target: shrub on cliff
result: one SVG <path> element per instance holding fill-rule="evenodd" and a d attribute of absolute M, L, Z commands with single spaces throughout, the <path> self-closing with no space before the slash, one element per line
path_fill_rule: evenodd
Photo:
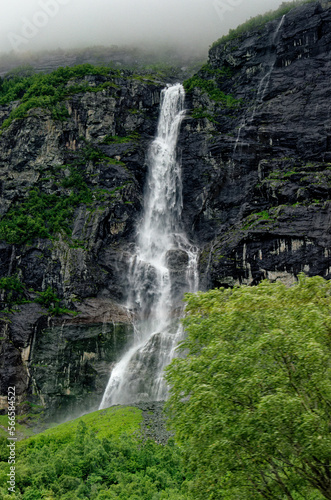
<path fill-rule="evenodd" d="M 223 36 L 216 41 L 212 44 L 212 48 L 217 46 L 223 43 L 225 43 L 238 37 L 242 34 L 250 31 L 256 29 L 262 28 L 266 23 L 274 20 L 286 14 L 294 8 L 304 4 L 309 3 L 315 2 L 315 0 L 293 0 L 288 2 L 283 2 L 277 10 L 273 11 L 269 11 L 264 14 L 259 15 L 251 18 L 244 23 L 240 25 L 234 29 L 230 29 L 228 34 Z M 217 7 L 217 0 L 216 2 L 216 9 Z"/>
<path fill-rule="evenodd" d="M 111 81 L 103 81 L 100 85 L 91 87 L 87 81 L 81 80 L 89 76 L 97 76 L 111 79 L 121 74 L 118 70 L 113 70 L 109 67 L 99 66 L 94 66 L 90 64 L 84 64 L 71 67 L 61 67 L 49 74 L 27 72 L 10 74 L 0 81 L 0 106 L 16 100 L 20 100 L 19 105 L 13 109 L 9 117 L 1 124 L 1 129 L 7 129 L 14 119 L 20 119 L 25 117 L 30 109 L 38 107 L 47 108 L 52 112 L 53 118 L 62 120 L 68 118 L 68 112 L 64 105 L 59 104 L 67 97 L 73 94 L 81 92 L 103 90 L 101 89 L 117 86 Z"/>
<path fill-rule="evenodd" d="M 289 288 L 279 283 L 262 282 L 258 287 L 239 287 L 232 289 L 221 289 L 187 296 L 187 316 L 184 321 L 188 337 L 181 343 L 181 349 L 187 355 L 174 360 L 168 369 L 167 379 L 171 386 L 168 409 L 177 439 L 185 449 L 188 467 L 197 472 L 195 483 L 195 498 L 254 499 L 310 499 L 331 498 L 330 458 L 331 454 L 331 435 L 330 431 L 331 409 L 331 283 L 319 277 L 307 278 L 302 274 L 297 285 Z"/>

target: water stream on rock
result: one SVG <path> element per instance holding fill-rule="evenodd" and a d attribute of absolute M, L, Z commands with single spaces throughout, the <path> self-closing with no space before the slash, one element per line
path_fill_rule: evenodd
<path fill-rule="evenodd" d="M 268 88 L 272 72 L 273 72 L 277 58 L 277 53 L 275 52 L 270 60 L 270 65 L 266 73 L 260 81 L 257 93 L 256 99 L 256 103 L 250 120 L 252 121 L 255 115 L 256 107 L 259 104 L 263 101 L 265 95 Z M 272 40 L 273 44 L 276 44 L 280 30 L 284 22 L 286 15 L 283 15 L 273 35 Z"/>
<path fill-rule="evenodd" d="M 125 404 L 143 400 L 152 401 L 166 399 L 167 388 L 163 378 L 163 370 L 175 355 L 175 348 L 183 334 L 179 321 L 182 310 L 182 298 L 184 291 L 197 291 L 198 281 L 197 261 L 198 257 L 198 249 L 190 244 L 181 226 L 182 200 L 181 165 L 177 158 L 177 143 L 180 126 L 185 113 L 184 108 L 185 92 L 181 84 L 166 87 L 162 92 L 160 113 L 156 137 L 150 147 L 148 155 L 148 165 L 149 169 L 145 194 L 143 217 L 137 229 L 137 239 L 136 252 L 131 259 L 129 277 L 130 288 L 127 307 L 137 319 L 134 323 L 135 335 L 134 341 L 113 369 L 99 409 L 115 404 Z"/>
<path fill-rule="evenodd" d="M 276 50 L 270 57 L 270 64 L 265 75 L 261 79 L 257 91 L 255 100 L 255 104 L 251 115 L 248 120 L 248 122 L 252 122 L 255 116 L 257 108 L 262 102 L 268 89 L 271 76 L 274 69 L 277 58 Z M 272 44 L 274 45 L 277 43 L 280 31 L 287 15 L 283 15 L 280 21 L 277 26 L 275 31 L 272 36 Z M 242 129 L 247 125 L 246 117 L 245 116 L 239 127 L 237 136 L 234 148 L 234 154 L 240 142 L 240 137 Z"/>

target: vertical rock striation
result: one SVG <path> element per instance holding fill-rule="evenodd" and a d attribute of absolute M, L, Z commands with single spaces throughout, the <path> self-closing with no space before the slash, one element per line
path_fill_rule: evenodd
<path fill-rule="evenodd" d="M 104 390 L 110 370 L 132 335 L 131 321 L 122 305 L 127 297 L 129 263 L 136 239 L 135 228 L 141 217 L 146 173 L 146 151 L 155 133 L 161 92 L 166 82 L 147 75 L 135 75 L 129 71 L 110 71 L 109 75 L 88 75 L 66 85 L 84 85 L 86 89 L 66 97 L 57 117 L 45 108 L 30 109 L 24 118 L 13 120 L 0 136 L 0 223 L 13 219 L 29 227 L 30 236 L 16 240 L 9 223 L 5 237 L 0 243 L 0 279 L 11 277 L 14 289 L 6 290 L 2 281 L 1 293 L 2 309 L 12 307 L 14 314 L 1 313 L 0 368 L 0 401 L 3 409 L 8 385 L 16 384 L 22 411 L 27 411 L 26 400 L 38 404 L 51 414 L 63 410 L 63 414 L 94 406 Z M 292 283 L 299 272 L 331 278 L 331 130 L 330 97 L 331 10 L 330 1 L 305 4 L 260 27 L 216 43 L 210 49 L 208 63 L 193 77 L 185 82 L 187 111 L 179 135 L 182 166 L 183 206 L 182 212 L 183 230 L 200 249 L 200 283 L 205 288 L 257 283 L 264 278 Z M 167 255 L 167 265 L 174 286 L 180 288 L 186 255 L 170 250 Z M 61 208 L 49 212 L 49 223 L 55 230 L 50 234 L 40 234 L 40 219 L 35 207 L 38 200 L 46 206 Z M 60 305 L 81 314 L 50 317 L 48 308 Z M 0 107 L 0 126 L 18 105 L 16 101 Z M 61 302 L 43 304 L 39 294 L 52 289 Z M 9 306 L 15 296 L 20 305 Z M 56 223 L 65 228 L 59 236 Z M 22 220 L 21 206 L 26 212 Z"/>
<path fill-rule="evenodd" d="M 187 119 L 181 138 L 184 170 L 183 179 L 186 223 L 202 247 L 200 271 L 206 287 L 231 286 L 236 283 L 255 284 L 263 278 L 280 279 L 290 284 L 302 270 L 309 275 L 319 274 L 327 278 L 331 277 L 330 245 L 331 239 L 330 198 L 331 176 L 331 147 L 330 88 L 331 10 L 329 4 L 314 2 L 297 8 L 260 28 L 240 35 L 223 43 L 215 43 L 210 51 L 208 64 L 200 71 L 199 77 L 227 95 L 232 94 L 233 98 L 223 103 L 198 85 L 189 92 L 188 105 L 191 109 L 191 118 Z"/>

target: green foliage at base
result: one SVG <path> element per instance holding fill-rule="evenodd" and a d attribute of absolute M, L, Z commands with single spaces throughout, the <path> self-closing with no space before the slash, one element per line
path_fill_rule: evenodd
<path fill-rule="evenodd" d="M 20 423 L 20 419 L 18 418 L 15 423 L 15 429 L 17 434 L 25 438 L 33 436 L 34 433 L 31 428 L 27 427 L 27 426 Z M 6 438 L 7 440 L 8 434 L 8 430 L 7 432 L 8 424 L 8 416 L 6 415 L 0 415 L 0 439 L 2 438 Z"/>
<path fill-rule="evenodd" d="M 39 434 L 35 439 L 44 439 L 47 435 L 58 442 L 62 441 L 65 442 L 73 440 L 73 436 L 82 422 L 88 427 L 90 432 L 92 432 L 100 439 L 111 437 L 119 437 L 122 433 L 130 434 L 140 432 L 140 425 L 142 421 L 142 412 L 138 408 L 130 407 L 114 406 L 107 409 L 86 414 L 76 419 L 50 428 Z"/>
<path fill-rule="evenodd" d="M 231 289 L 220 289 L 186 296 L 187 305 L 184 323 L 188 337 L 180 345 L 186 355 L 174 360 L 167 371 L 167 380 L 171 387 L 168 408 L 171 423 L 176 431 L 176 437 L 183 447 L 189 468 L 196 473 L 194 481 L 194 499 L 256 500 L 261 499 L 303 499 L 316 500 L 331 497 L 330 463 L 331 451 L 331 315 L 331 282 L 319 277 L 308 278 L 300 274 L 298 284 L 287 289 L 284 284 L 265 281 L 255 287 L 242 286 Z"/>
<path fill-rule="evenodd" d="M 16 474 L 16 493 L 8 497 L 34 500 L 41 499 L 73 500 L 78 499 L 164 500 L 188 500 L 189 496 L 181 491 L 185 479 L 181 464 L 180 450 L 173 443 L 163 446 L 150 441 L 142 442 L 140 434 L 141 411 L 135 408 L 125 407 L 113 407 L 108 409 L 86 415 L 74 421 L 59 425 L 36 436 L 18 443 L 17 447 Z M 6 483 L 8 470 L 6 440 L 0 438 L 0 497 L 6 499 Z"/>
<path fill-rule="evenodd" d="M 269 11 L 264 14 L 251 18 L 244 23 L 240 25 L 234 29 L 230 29 L 228 34 L 223 36 L 212 44 L 212 48 L 216 47 L 219 45 L 234 39 L 244 33 L 258 28 L 262 28 L 266 23 L 274 20 L 286 14 L 294 8 L 303 4 L 315 2 L 315 0 L 295 0 L 287 2 L 283 2 L 277 10 L 273 11 Z M 216 9 L 217 7 L 217 0 L 216 2 Z"/>

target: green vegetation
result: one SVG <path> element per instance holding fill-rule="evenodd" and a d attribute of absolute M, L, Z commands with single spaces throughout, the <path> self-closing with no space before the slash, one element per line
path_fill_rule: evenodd
<path fill-rule="evenodd" d="M 89 144 L 86 144 L 82 151 L 83 159 L 84 157 L 85 162 L 90 161 L 94 162 L 97 165 L 103 163 L 113 164 L 126 165 L 118 160 L 111 158 L 103 153 L 100 149 L 93 146 Z"/>
<path fill-rule="evenodd" d="M 230 29 L 228 34 L 223 36 L 212 44 L 212 48 L 237 38 L 242 34 L 249 31 L 262 28 L 266 23 L 274 20 L 286 14 L 291 10 L 296 7 L 303 4 L 308 3 L 314 2 L 316 0 L 294 0 L 287 2 L 283 2 L 277 10 L 273 11 L 269 11 L 262 15 L 259 15 L 248 20 L 234 29 Z"/>
<path fill-rule="evenodd" d="M 266 209 L 265 211 L 254 213 L 256 214 L 252 214 L 255 219 L 257 219 L 257 221 L 266 220 L 270 220 L 270 218 L 271 218 L 269 213 Z"/>
<path fill-rule="evenodd" d="M 48 310 L 48 314 L 52 315 L 71 314 L 77 315 L 77 313 L 66 308 L 60 307 L 61 299 L 57 297 L 57 292 L 49 286 L 45 291 L 39 292 L 32 289 L 27 290 L 26 284 L 20 281 L 17 276 L 8 276 L 0 279 L 0 291 L 4 292 L 2 303 L 6 304 L 6 309 L 1 310 L 0 312 L 4 314 L 9 314 L 13 311 L 13 307 L 21 304 L 34 302 L 39 304 Z"/>
<path fill-rule="evenodd" d="M 11 244 L 20 244 L 31 243 L 34 238 L 50 238 L 58 232 L 64 232 L 69 236 L 71 233 L 70 224 L 74 210 L 79 204 L 84 203 L 89 204 L 92 200 L 92 194 L 90 189 L 78 184 L 79 185 L 72 185 L 73 188 L 68 195 L 55 193 L 51 194 L 45 193 L 39 189 L 31 189 L 24 200 L 14 204 L 0 221 L 0 238 Z M 68 182 L 71 183 L 70 177 Z"/>
<path fill-rule="evenodd" d="M 125 187 L 125 185 L 117 187 L 110 191 L 88 185 L 85 173 L 85 166 L 87 162 L 92 162 L 96 165 L 103 163 L 124 166 L 124 162 L 108 157 L 101 150 L 86 142 L 84 147 L 79 151 L 76 159 L 69 165 L 58 166 L 50 168 L 50 177 L 42 178 L 39 185 L 27 191 L 25 197 L 18 200 L 12 205 L 0 221 L 0 239 L 12 244 L 30 244 L 35 238 L 54 239 L 60 233 L 70 240 L 72 223 L 75 210 L 81 205 L 92 206 L 96 202 L 104 202 L 116 196 L 117 192 Z M 54 180 L 51 188 L 52 192 L 44 192 L 42 184 L 50 180 Z M 70 244 L 76 244 L 72 240 Z"/>
<path fill-rule="evenodd" d="M 156 77 L 160 79 L 171 78 L 178 78 L 178 74 L 182 72 L 182 71 L 179 67 L 175 65 L 162 62 L 156 62 L 151 64 L 147 64 L 142 67 L 140 71 L 148 72 L 150 76 L 154 81 Z M 194 63 L 199 65 L 200 63 Z"/>
<path fill-rule="evenodd" d="M 0 498 L 72 500 L 80 499 L 165 500 L 262 500 L 322 500 L 331 496 L 330 466 L 331 374 L 331 282 L 319 277 L 308 278 L 302 274 L 297 284 L 288 289 L 281 283 L 263 282 L 255 287 L 244 286 L 186 295 L 187 306 L 184 324 L 188 337 L 180 345 L 183 355 L 174 360 L 167 370 L 167 378 L 171 388 L 167 408 L 170 424 L 176 432 L 176 445 L 171 439 L 166 446 L 144 440 L 140 428 L 142 417 L 140 409 L 119 406 L 96 412 L 51 428 L 35 436 L 16 443 L 16 493 L 9 496 L 6 483 L 9 470 L 7 440 L 2 431 L 0 435 Z M 37 295 L 44 306 L 48 306 L 57 301 L 51 289 Z M 3 288 L 20 290 L 17 280 L 6 278 L 1 281 Z M 0 426 L 6 427 L 6 417 L 1 417 Z"/>
<path fill-rule="evenodd" d="M 186 92 L 190 93 L 196 88 L 198 88 L 204 92 L 209 96 L 211 100 L 221 104 L 223 107 L 230 108 L 236 108 L 241 105 L 241 100 L 236 99 L 230 94 L 226 94 L 218 88 L 217 83 L 213 80 L 209 80 L 202 77 L 197 74 L 186 80 L 183 84 Z"/>
<path fill-rule="evenodd" d="M 183 82 L 183 85 L 187 93 L 191 93 L 197 88 L 201 90 L 208 95 L 211 100 L 225 108 L 233 109 L 239 107 L 242 103 L 241 99 L 236 99 L 233 95 L 224 93 L 219 87 L 226 80 L 232 76 L 232 70 L 229 68 L 221 68 L 214 69 L 209 64 L 205 64 L 198 73 Z M 197 116 L 200 110 L 194 110 L 192 116 L 200 118 L 203 117 L 210 119 L 211 115 Z M 213 118 L 209 121 L 215 121 Z"/>
<path fill-rule="evenodd" d="M 272 224 L 276 222 L 279 215 L 280 210 L 286 207 L 287 205 L 280 205 L 276 207 L 271 207 L 267 210 L 264 210 L 260 212 L 255 212 L 246 217 L 243 222 L 242 229 L 246 230 L 265 222 Z M 257 188 L 262 185 L 256 185 Z"/>
<path fill-rule="evenodd" d="M 126 434 L 139 433 L 142 420 L 142 411 L 134 407 L 122 407 L 118 406 L 99 411 L 93 412 L 71 421 L 51 427 L 40 434 L 35 438 L 36 440 L 43 439 L 47 436 L 59 442 L 67 442 L 73 439 L 74 434 L 82 423 L 88 427 L 89 432 L 93 432 L 98 439 L 113 437 L 118 437 L 124 433 Z"/>
<path fill-rule="evenodd" d="M 265 281 L 255 287 L 242 286 L 231 289 L 220 289 L 186 296 L 187 306 L 184 324 L 188 336 L 179 347 L 187 355 L 175 359 L 167 370 L 167 379 L 171 387 L 168 410 L 177 440 L 183 448 L 188 470 L 195 474 L 193 491 L 195 499 L 257 500 L 261 498 L 269 499 L 316 500 L 331 497 L 330 464 L 331 438 L 330 430 L 331 410 L 331 322 L 330 318 L 331 298 L 331 282 L 319 277 L 308 278 L 300 274 L 298 284 L 287 289 L 284 284 Z"/>
<path fill-rule="evenodd" d="M 298 203 L 303 206 L 311 205 L 313 202 L 312 196 L 314 192 L 313 188 L 317 187 L 320 195 L 319 202 L 326 202 L 329 198 L 329 192 L 328 188 L 331 184 L 330 177 L 328 174 L 329 164 L 321 162 L 307 163 L 294 162 L 293 160 L 286 158 L 273 159 L 274 164 L 274 168 L 264 176 L 262 180 L 256 185 L 256 189 L 271 190 L 276 196 L 282 192 L 286 183 L 293 182 L 299 186 L 296 190 L 295 198 L 291 200 L 291 204 Z M 277 210 L 275 206 L 273 212 L 275 215 Z"/>
<path fill-rule="evenodd" d="M 24 289 L 24 285 L 20 282 L 16 276 L 9 276 L 5 277 L 0 278 L 0 290 L 4 290 L 8 292 L 15 292 L 19 294 L 20 295 L 23 293 Z"/>
<path fill-rule="evenodd" d="M 8 453 L 7 442 L 4 438 L 0 438 L 0 496 L 5 500 L 12 498 L 21 498 L 25 500 L 52 499 L 66 500 L 85 499 L 159 500 L 186 500 L 190 497 L 181 491 L 185 478 L 181 464 L 180 450 L 171 442 L 166 445 L 159 445 L 152 441 L 143 442 L 140 431 L 141 411 L 135 408 L 125 407 L 114 407 L 93 413 L 46 431 L 32 438 L 22 441 L 17 445 L 16 476 L 16 493 L 8 495 L 6 483 L 9 466 L 7 462 Z"/>
<path fill-rule="evenodd" d="M 28 428 L 27 426 L 20 423 L 20 419 L 15 422 L 15 426 L 17 434 L 17 435 L 23 437 L 21 438 L 26 438 L 31 436 L 34 434 L 31 428 Z M 7 441 L 8 435 L 8 430 L 7 432 L 8 424 L 8 416 L 6 415 L 0 415 L 0 444 L 1 442 L 1 438 L 5 438 Z M 0 450 L 1 448 L 1 443 L 0 445 Z"/>
<path fill-rule="evenodd" d="M 25 285 L 19 280 L 17 276 L 7 276 L 0 279 L 0 290 L 2 299 L 1 303 L 3 308 L 0 311 L 2 314 L 10 313 L 13 306 L 18 304 L 29 303 L 27 291 Z"/>
<path fill-rule="evenodd" d="M 245 223 L 243 227 L 244 230 L 251 228 L 254 225 L 264 221 L 274 222 L 276 219 L 275 214 L 274 212 L 278 209 L 276 208 L 271 208 L 268 210 L 270 211 L 266 210 L 260 212 L 256 212 L 250 215 L 245 219 Z M 269 212 L 271 211 L 272 213 Z"/>
<path fill-rule="evenodd" d="M 51 109 L 51 115 L 53 120 L 66 121 L 69 116 L 69 113 L 65 105 L 64 104 L 56 103 Z"/>
<path fill-rule="evenodd" d="M 195 108 L 191 114 L 192 118 L 197 119 L 204 119 L 204 118 L 208 119 L 211 123 L 218 124 L 217 120 L 213 117 L 214 116 L 205 109 L 207 108 L 203 108 L 201 107 L 199 108 Z"/>
<path fill-rule="evenodd" d="M 107 145 L 123 143 L 136 142 L 140 139 L 140 134 L 136 132 L 133 132 L 133 133 L 127 136 L 107 136 L 103 139 L 102 144 L 106 144 Z"/>
<path fill-rule="evenodd" d="M 1 128 L 6 129 L 14 119 L 25 117 L 30 109 L 38 107 L 46 108 L 51 110 L 53 119 L 63 120 L 67 118 L 68 112 L 65 106 L 61 102 L 67 97 L 73 94 L 82 92 L 91 91 L 96 92 L 106 88 L 118 88 L 112 81 L 105 81 L 99 85 L 92 87 L 87 80 L 76 84 L 76 80 L 81 80 L 88 76 L 97 76 L 111 78 L 120 76 L 119 70 L 113 70 L 109 67 L 99 66 L 93 66 L 89 64 L 84 64 L 73 67 L 59 68 L 51 73 L 47 74 L 26 72 L 13 72 L 7 75 L 4 79 L 0 79 L 0 105 L 7 104 L 13 101 L 19 100 L 20 104 L 12 111 L 8 119 L 4 121 Z"/>
<path fill-rule="evenodd" d="M 99 164 L 110 159 L 107 155 L 104 154 L 100 149 L 95 147 L 90 144 L 86 143 L 86 146 L 83 148 L 82 153 L 83 157 L 86 162 L 89 161 L 96 163 L 94 164 Z"/>
<path fill-rule="evenodd" d="M 60 307 L 61 299 L 59 299 L 55 290 L 54 291 L 49 285 L 46 290 L 41 292 L 36 292 L 37 296 L 35 297 L 34 302 L 39 304 L 43 306 L 44 308 L 48 309 L 48 313 L 51 315 L 55 315 L 70 314 L 77 315 L 77 312 L 69 310 L 70 309 Z"/>
<path fill-rule="evenodd" d="M 233 71 L 230 67 L 214 68 L 208 63 L 202 66 L 199 72 L 200 73 L 204 73 L 217 79 L 219 83 L 222 83 L 233 75 Z"/>

